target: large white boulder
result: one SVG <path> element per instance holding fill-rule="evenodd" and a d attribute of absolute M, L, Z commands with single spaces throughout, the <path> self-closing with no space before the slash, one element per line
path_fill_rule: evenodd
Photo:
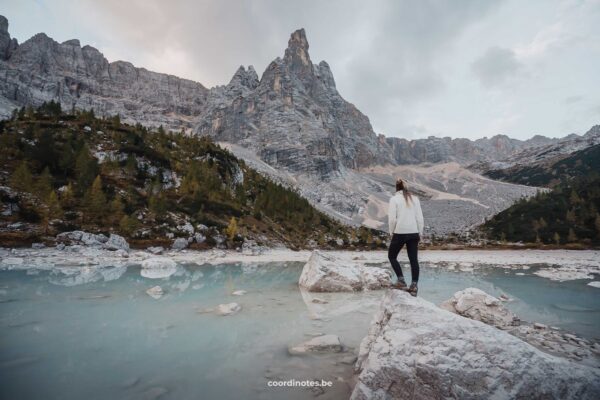
<path fill-rule="evenodd" d="M 442 303 L 440 307 L 447 310 L 465 317 L 473 319 L 501 328 L 505 328 L 519 325 L 520 321 L 518 317 L 505 307 L 502 302 L 498 299 L 477 288 L 468 288 L 457 292 L 453 296 L 453 297 Z"/>
<path fill-rule="evenodd" d="M 600 399 L 600 370 L 547 354 L 502 330 L 475 320 L 465 318 L 437 307 L 431 303 L 402 291 L 390 290 L 386 294 L 374 319 L 367 336 L 361 343 L 356 369 L 360 374 L 350 399 L 439 399 L 443 398 L 496 399 L 532 398 L 537 399 Z"/>
<path fill-rule="evenodd" d="M 382 268 L 371 267 L 350 263 L 344 264 L 329 255 L 324 254 L 318 251 L 313 251 L 308 261 L 303 268 L 299 281 L 300 286 L 314 292 L 330 292 L 357 291 L 371 289 L 380 289 L 390 286 L 392 282 L 390 271 Z"/>

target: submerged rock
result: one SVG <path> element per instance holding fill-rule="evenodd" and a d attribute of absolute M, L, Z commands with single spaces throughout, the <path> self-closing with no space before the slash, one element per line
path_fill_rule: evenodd
<path fill-rule="evenodd" d="M 245 295 L 248 292 L 244 290 L 237 290 L 232 292 L 232 295 L 239 296 Z"/>
<path fill-rule="evenodd" d="M 501 328 L 519 325 L 520 321 L 518 317 L 505 307 L 500 300 L 492 296 L 477 288 L 467 288 L 454 294 L 452 298 L 442 303 L 440 307 L 454 313 L 492 325 Z"/>
<path fill-rule="evenodd" d="M 387 292 L 372 323 L 368 334 L 361 343 L 356 369 L 360 374 L 350 399 L 392 399 L 467 398 L 472 399 L 513 398 L 597 399 L 600 395 L 600 370 L 579 364 L 544 353 L 520 339 L 494 327 L 441 309 L 429 302 L 402 291 L 392 290 Z"/>
<path fill-rule="evenodd" d="M 159 286 L 154 286 L 146 291 L 147 294 L 151 297 L 155 299 L 158 299 L 162 297 L 164 293 L 162 288 Z"/>
<path fill-rule="evenodd" d="M 343 351 L 343 346 L 338 336 L 330 334 L 319 336 L 288 348 L 289 353 L 293 355 L 301 355 L 309 353 L 338 353 Z"/>
<path fill-rule="evenodd" d="M 142 261 L 141 268 L 141 275 L 144 277 L 154 279 L 159 278 L 163 278 L 168 277 L 175 273 L 177 269 L 177 264 L 172 259 L 165 257 L 153 257 Z"/>
<path fill-rule="evenodd" d="M 330 256 L 314 250 L 303 269 L 299 281 L 299 285 L 310 291 L 317 292 L 326 292 L 357 291 L 371 289 L 379 289 L 387 287 L 391 285 L 391 274 L 389 270 L 375 267 L 367 267 L 355 264 L 340 265 L 340 261 Z"/>
<path fill-rule="evenodd" d="M 233 302 L 234 303 L 220 304 L 216 307 L 215 312 L 217 315 L 226 316 L 235 314 L 241 311 L 242 307 L 237 303 Z"/>

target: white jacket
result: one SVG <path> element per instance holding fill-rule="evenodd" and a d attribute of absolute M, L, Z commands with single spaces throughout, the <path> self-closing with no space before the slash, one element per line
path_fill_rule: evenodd
<path fill-rule="evenodd" d="M 390 198 L 389 205 L 388 216 L 389 230 L 390 234 L 396 233 L 401 234 L 416 233 L 423 234 L 424 221 L 419 199 L 413 193 L 407 204 L 402 191 L 397 191 L 395 195 Z"/>

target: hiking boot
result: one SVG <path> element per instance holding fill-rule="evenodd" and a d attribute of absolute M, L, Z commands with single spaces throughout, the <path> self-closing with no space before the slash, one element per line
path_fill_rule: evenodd
<path fill-rule="evenodd" d="M 418 292 L 418 289 L 416 281 L 415 283 L 414 281 L 406 291 L 412 295 L 414 297 L 416 297 Z"/>
<path fill-rule="evenodd" d="M 398 280 L 396 283 L 391 285 L 392 289 L 407 290 L 408 288 L 404 280 Z"/>

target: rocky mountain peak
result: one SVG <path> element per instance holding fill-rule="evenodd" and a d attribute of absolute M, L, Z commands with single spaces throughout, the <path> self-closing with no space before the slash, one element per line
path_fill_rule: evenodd
<path fill-rule="evenodd" d="M 78 39 L 71 39 L 61 43 L 64 45 L 74 46 L 77 47 L 81 47 L 80 42 Z"/>
<path fill-rule="evenodd" d="M 283 60 L 290 70 L 302 79 L 312 77 L 314 71 L 313 69 L 313 65 L 308 52 L 309 46 L 304 29 L 299 29 L 292 33 L 288 43 Z"/>
<path fill-rule="evenodd" d="M 237 86 L 241 85 L 250 89 L 255 89 L 259 83 L 259 79 L 254 67 L 250 65 L 247 70 L 244 66 L 240 66 L 230 81 L 229 86 Z"/>
<path fill-rule="evenodd" d="M 7 18 L 1 15 L 0 16 L 0 32 L 8 32 L 8 22 Z"/>
<path fill-rule="evenodd" d="M 17 39 L 11 39 L 10 35 L 8 31 L 8 21 L 6 17 L 0 15 L 0 60 L 5 60 L 9 58 L 12 53 L 18 46 Z"/>
<path fill-rule="evenodd" d="M 596 125 L 591 128 L 588 131 L 588 132 L 583 136 L 587 138 L 600 137 L 600 125 Z"/>

